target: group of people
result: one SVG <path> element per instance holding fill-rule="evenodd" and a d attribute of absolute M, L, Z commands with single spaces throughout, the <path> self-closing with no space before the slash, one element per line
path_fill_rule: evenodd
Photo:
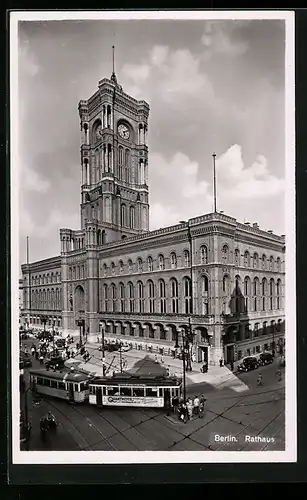
<path fill-rule="evenodd" d="M 191 420 L 195 417 L 202 418 L 204 414 L 206 398 L 202 395 L 197 395 L 192 399 L 190 396 L 185 403 L 183 396 L 180 398 L 176 396 L 172 399 L 172 405 L 174 414 L 177 414 L 178 418 L 185 423 Z"/>

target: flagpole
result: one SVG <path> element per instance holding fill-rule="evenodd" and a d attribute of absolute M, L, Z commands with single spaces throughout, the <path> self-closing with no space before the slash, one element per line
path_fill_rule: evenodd
<path fill-rule="evenodd" d="M 216 162 L 215 164 L 216 154 L 214 153 L 212 154 L 213 160 L 213 175 L 214 193 L 214 213 L 218 212 L 217 211 L 217 201 L 216 184 Z"/>

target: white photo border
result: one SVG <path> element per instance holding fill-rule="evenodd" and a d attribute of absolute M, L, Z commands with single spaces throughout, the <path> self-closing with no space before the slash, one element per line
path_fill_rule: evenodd
<path fill-rule="evenodd" d="M 165 463 L 169 464 L 186 463 L 288 463 L 297 461 L 297 436 L 296 337 L 296 235 L 295 212 L 295 60 L 294 27 L 295 11 L 198 11 L 192 11 L 14 11 L 10 12 L 10 126 L 11 148 L 10 153 L 11 179 L 11 346 L 12 456 L 13 464 L 155 464 Z M 277 19 L 285 21 L 286 31 L 285 72 L 285 157 L 286 191 L 285 195 L 286 247 L 286 267 L 285 310 L 287 339 L 286 358 L 286 375 L 285 379 L 286 391 L 286 438 L 284 451 L 261 451 L 257 452 L 189 451 L 176 452 L 168 451 L 138 451 L 134 452 L 116 451 L 58 452 L 20 451 L 19 428 L 19 373 L 18 356 L 19 346 L 18 321 L 19 309 L 18 305 L 19 263 L 19 200 L 18 113 L 18 23 L 22 21 L 101 20 L 203 20 L 236 20 L 259 19 L 272 20 Z"/>

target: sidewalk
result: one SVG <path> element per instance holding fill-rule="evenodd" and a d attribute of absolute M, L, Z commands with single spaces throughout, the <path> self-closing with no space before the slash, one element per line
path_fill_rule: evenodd
<path fill-rule="evenodd" d="M 226 387 L 236 392 L 248 391 L 248 386 L 239 379 L 226 367 L 214 366 L 209 366 L 208 373 L 200 373 L 201 363 L 192 363 L 192 372 L 186 372 L 186 379 L 187 385 L 194 384 L 201 384 L 206 383 L 216 388 L 225 389 Z M 103 376 L 103 369 L 101 357 L 101 352 L 97 350 L 100 344 L 96 343 L 89 343 L 86 347 L 91 357 L 89 361 L 85 363 L 80 355 L 72 359 L 66 361 L 66 365 L 78 364 L 78 369 L 92 374 L 96 376 Z M 126 352 L 122 352 L 122 360 L 126 360 L 127 364 L 125 370 L 131 370 L 135 364 L 146 356 L 150 357 L 154 361 L 156 355 L 146 352 L 132 349 Z M 170 374 L 175 376 L 182 377 L 183 371 L 183 364 L 182 360 L 167 357 L 163 357 L 164 364 L 160 364 L 161 356 L 157 356 L 160 365 L 170 370 Z M 105 362 L 108 369 L 110 367 L 110 374 L 114 371 L 120 371 L 119 356 L 118 350 L 112 353 L 108 352 L 105 353 Z"/>

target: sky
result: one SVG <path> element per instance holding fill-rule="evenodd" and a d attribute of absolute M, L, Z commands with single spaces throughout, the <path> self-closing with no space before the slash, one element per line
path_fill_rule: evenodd
<path fill-rule="evenodd" d="M 26 262 L 26 236 L 30 237 L 30 261 L 56 256 L 60 251 L 59 228 L 80 229 L 80 125 L 78 111 L 78 100 L 89 98 L 97 89 L 99 80 L 112 74 L 112 45 L 115 45 L 115 67 L 118 80 L 124 91 L 137 99 L 145 99 L 150 105 L 148 141 L 149 155 L 150 229 L 173 225 L 179 221 L 213 211 L 212 153 L 216 152 L 217 190 L 217 209 L 241 221 L 258 222 L 260 228 L 280 234 L 285 233 L 284 206 L 285 174 L 285 31 L 284 20 L 164 21 L 117 21 L 85 21 L 19 22 L 18 93 L 18 114 L 19 143 L 18 148 L 20 262 Z"/>

